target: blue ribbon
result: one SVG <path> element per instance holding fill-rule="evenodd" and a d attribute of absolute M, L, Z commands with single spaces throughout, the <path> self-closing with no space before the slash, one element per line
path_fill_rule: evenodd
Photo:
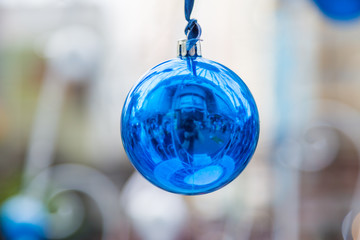
<path fill-rule="evenodd" d="M 188 52 L 196 43 L 196 42 L 200 40 L 201 32 L 201 28 L 196 19 L 191 19 L 190 17 L 193 9 L 194 3 L 195 0 L 185 0 L 185 17 L 188 22 L 188 23 L 185 29 L 185 33 L 187 36 L 187 47 L 186 45 Z"/>

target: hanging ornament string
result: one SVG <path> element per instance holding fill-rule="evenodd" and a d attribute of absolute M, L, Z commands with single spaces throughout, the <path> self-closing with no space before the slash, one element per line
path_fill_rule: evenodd
<path fill-rule="evenodd" d="M 190 17 L 193 9 L 194 3 L 195 0 L 185 0 L 185 17 L 188 22 L 188 23 L 185 29 L 185 33 L 187 36 L 187 43 L 186 47 L 188 51 L 196 44 L 196 42 L 200 40 L 201 32 L 201 28 L 196 19 L 191 19 Z"/>

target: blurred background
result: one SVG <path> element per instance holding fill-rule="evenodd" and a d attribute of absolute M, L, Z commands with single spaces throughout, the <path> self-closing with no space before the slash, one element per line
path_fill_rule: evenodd
<path fill-rule="evenodd" d="M 180 196 L 157 189 L 135 173 L 123 149 L 120 134 L 120 115 L 125 98 L 132 85 L 150 68 L 168 59 L 176 57 L 176 41 L 185 37 L 184 0 L 167 1 L 163 0 L 0 0 L 0 175 L 1 239 L 32 240 L 44 239 L 115 240 L 257 240 L 360 239 L 360 29 L 360 0 L 335 1 L 287 0 L 196 0 L 192 17 L 197 18 L 203 30 L 203 57 L 222 63 L 238 74 L 249 87 L 258 105 L 261 123 L 261 133 L 257 150 L 249 165 L 235 181 L 214 193 L 193 197 Z"/>

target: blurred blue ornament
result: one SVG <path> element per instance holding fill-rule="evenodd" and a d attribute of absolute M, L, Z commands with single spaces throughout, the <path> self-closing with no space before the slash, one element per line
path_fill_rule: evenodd
<path fill-rule="evenodd" d="M 360 0 L 314 0 L 314 1 L 322 12 L 328 17 L 332 19 L 337 20 L 345 21 L 352 20 L 360 16 Z"/>
<path fill-rule="evenodd" d="M 121 121 L 121 131 L 124 147 L 133 165 L 144 177 L 157 186 L 170 192 L 191 195 L 208 193 L 216 190 L 224 186 L 236 178 L 247 165 L 255 150 L 259 135 L 259 117 L 255 102 L 249 90 L 242 80 L 231 70 L 220 64 L 201 57 L 199 42 L 190 51 L 186 51 L 186 40 L 179 44 L 179 57 L 160 64 L 148 71 L 133 88 L 128 95 L 123 109 Z"/>
<path fill-rule="evenodd" d="M 46 223 L 46 210 L 40 201 L 30 197 L 24 196 L 19 195 L 8 200 L 4 203 L 1 209 L 1 214 L 0 216 L 2 231 L 6 239 L 13 240 L 38 240 L 45 239 Z"/>

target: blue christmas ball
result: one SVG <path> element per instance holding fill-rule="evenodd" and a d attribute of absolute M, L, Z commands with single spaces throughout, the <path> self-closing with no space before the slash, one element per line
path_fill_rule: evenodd
<path fill-rule="evenodd" d="M 335 20 L 345 21 L 352 20 L 360 16 L 360 0 L 313 0 L 322 12 L 328 17 Z"/>
<path fill-rule="evenodd" d="M 194 57 L 179 57 L 160 64 L 148 71 L 132 89 L 128 95 L 123 108 L 121 120 L 121 131 L 124 147 L 130 160 L 136 169 L 147 179 L 155 185 L 170 192 L 188 195 L 204 194 L 214 191 L 224 186 L 236 178 L 243 170 L 249 162 L 255 150 L 259 135 L 259 118 L 257 109 L 254 99 L 246 85 L 233 71 L 218 63 L 198 56 Z"/>
<path fill-rule="evenodd" d="M 5 239 L 18 240 L 40 240 L 45 239 L 46 223 L 46 210 L 40 201 L 36 199 L 26 196 L 20 195 L 9 199 L 5 202 L 1 208 L 0 216 L 0 220 L 2 231 L 4 235 Z"/>

